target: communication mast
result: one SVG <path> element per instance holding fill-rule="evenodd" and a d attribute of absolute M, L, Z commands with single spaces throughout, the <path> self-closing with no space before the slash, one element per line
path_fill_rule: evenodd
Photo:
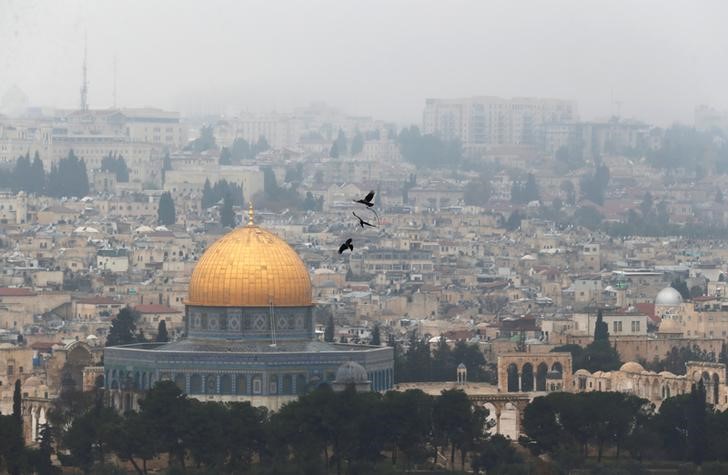
<path fill-rule="evenodd" d="M 87 40 L 85 36 L 84 43 L 84 57 L 82 69 L 82 83 L 80 91 L 81 98 L 81 102 L 80 106 L 82 111 L 87 111 L 88 109 L 87 95 L 88 91 L 87 72 Z"/>

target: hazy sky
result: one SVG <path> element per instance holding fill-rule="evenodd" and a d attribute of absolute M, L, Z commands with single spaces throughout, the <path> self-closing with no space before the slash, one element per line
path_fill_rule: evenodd
<path fill-rule="evenodd" d="M 119 106 L 155 105 L 188 113 L 287 110 L 320 99 L 352 113 L 405 122 L 419 122 L 425 98 L 478 95 L 555 97 L 577 100 L 582 118 L 590 119 L 616 112 L 612 97 L 621 102 L 621 114 L 665 125 L 677 120 L 692 123 L 694 105 L 705 103 L 728 110 L 728 1 L 547 0 L 519 1 L 273 0 L 0 0 L 0 96 L 14 83 L 27 93 L 33 105 L 68 107 L 78 105 L 84 35 L 88 36 L 90 107 L 112 106 L 113 58 L 117 57 Z"/>

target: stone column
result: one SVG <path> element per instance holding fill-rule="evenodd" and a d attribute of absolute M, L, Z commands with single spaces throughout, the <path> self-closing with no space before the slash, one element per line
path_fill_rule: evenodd
<path fill-rule="evenodd" d="M 521 372 L 517 372 L 518 379 L 517 392 L 521 392 L 522 390 L 522 374 Z"/>

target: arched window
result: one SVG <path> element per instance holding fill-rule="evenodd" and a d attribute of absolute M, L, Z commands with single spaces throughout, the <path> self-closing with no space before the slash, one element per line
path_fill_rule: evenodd
<path fill-rule="evenodd" d="M 525 363 L 522 368 L 521 379 L 521 391 L 528 392 L 533 391 L 534 387 L 534 379 L 533 366 L 529 363 Z"/>
<path fill-rule="evenodd" d="M 190 377 L 190 394 L 202 394 L 202 379 L 201 375 L 197 374 L 192 374 Z"/>
<path fill-rule="evenodd" d="M 231 375 L 227 374 L 220 375 L 220 394 L 232 394 L 232 379 Z"/>
<path fill-rule="evenodd" d="M 288 374 L 287 374 L 283 376 L 282 380 L 282 384 L 281 393 L 287 395 L 293 394 L 293 379 L 292 375 Z"/>
<path fill-rule="evenodd" d="M 237 375 L 236 383 L 236 393 L 239 395 L 244 395 L 248 393 L 247 383 L 247 379 L 246 375 Z"/>
<path fill-rule="evenodd" d="M 546 391 L 546 378 L 548 371 L 548 366 L 544 361 L 538 365 L 536 373 L 536 384 L 535 391 Z"/>
<path fill-rule="evenodd" d="M 296 392 L 298 395 L 302 395 L 306 393 L 307 387 L 306 379 L 305 375 L 301 374 L 298 374 L 295 379 L 296 383 Z"/>
<path fill-rule="evenodd" d="M 278 376 L 273 374 L 270 378 L 269 383 L 269 394 L 273 395 L 278 394 Z"/>
<path fill-rule="evenodd" d="M 507 388 L 508 392 L 519 392 L 519 378 L 517 366 L 511 362 L 507 369 Z"/>
<path fill-rule="evenodd" d="M 205 394 L 217 394 L 217 376 L 213 374 L 210 374 L 205 376 Z"/>

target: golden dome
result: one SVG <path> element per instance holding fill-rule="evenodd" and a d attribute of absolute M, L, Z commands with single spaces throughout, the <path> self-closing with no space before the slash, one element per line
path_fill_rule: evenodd
<path fill-rule="evenodd" d="M 273 234 L 254 225 L 250 225 L 236 229 L 217 240 L 203 254 L 192 273 L 189 286 L 187 304 L 196 306 L 235 307 L 267 307 L 271 304 L 278 307 L 295 307 L 312 305 L 312 294 L 310 278 L 306 266 L 295 251 L 284 241 Z"/>

